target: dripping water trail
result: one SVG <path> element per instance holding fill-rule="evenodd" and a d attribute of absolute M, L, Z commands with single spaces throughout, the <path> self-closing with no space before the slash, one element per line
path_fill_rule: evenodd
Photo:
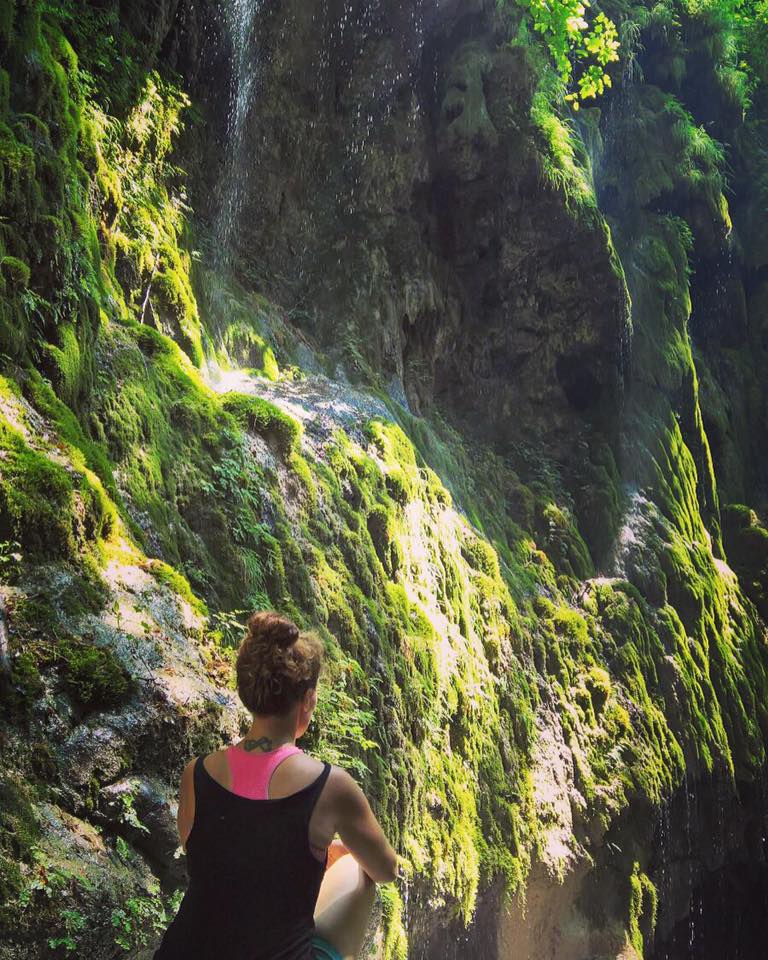
<path fill-rule="evenodd" d="M 577 119 L 576 123 L 589 158 L 589 170 L 594 191 L 601 209 L 608 219 L 616 215 L 605 195 L 606 175 L 625 149 L 623 139 L 625 135 L 622 128 L 626 118 L 632 111 L 632 94 L 635 83 L 639 78 L 634 59 L 631 55 L 617 86 L 608 100 L 605 120 L 596 136 L 582 120 Z M 627 301 L 617 307 L 620 314 L 617 318 L 616 358 L 618 375 L 619 406 L 624 407 L 628 383 L 631 377 L 633 330 L 632 306 L 627 295 Z M 625 269 L 629 270 L 630 265 L 625 263 Z"/>
<path fill-rule="evenodd" d="M 661 911 L 665 914 L 669 912 L 672 894 L 672 877 L 671 873 L 672 855 L 671 847 L 670 802 L 665 797 L 662 801 L 659 813 L 659 824 L 658 828 L 659 844 L 659 874 L 657 888 Z M 663 960 L 670 960 L 669 945 L 664 950 Z"/>
<path fill-rule="evenodd" d="M 256 22 L 263 0 L 221 0 L 221 10 L 231 47 L 231 71 L 225 154 L 225 167 L 221 185 L 220 204 L 215 226 L 217 258 L 220 264 L 227 264 L 231 259 L 233 247 L 237 239 L 240 215 L 247 192 L 251 171 L 247 148 L 247 122 L 257 87 L 260 66 L 256 41 Z"/>
<path fill-rule="evenodd" d="M 725 887 L 724 866 L 728 862 L 729 852 L 728 834 L 724 811 L 731 800 L 724 775 L 716 774 L 715 788 L 716 792 L 715 808 L 716 826 L 714 837 L 714 846 L 711 869 L 715 870 L 718 902 L 725 903 L 727 898 L 728 891 Z"/>
<path fill-rule="evenodd" d="M 688 918 L 687 931 L 687 941 L 683 955 L 691 960 L 697 957 L 697 937 L 699 933 L 703 911 L 703 898 L 701 892 L 697 893 L 695 885 L 694 868 L 694 854 L 693 837 L 698 835 L 698 799 L 689 775 L 686 769 L 684 788 L 685 792 L 685 820 L 687 871 L 687 914 Z"/>
<path fill-rule="evenodd" d="M 376 134 L 390 122 L 396 106 L 398 90 L 407 82 L 414 83 L 425 44 L 424 0 L 416 0 L 406 15 L 407 29 L 403 35 L 409 38 L 411 46 L 405 62 L 400 61 L 390 50 L 384 64 L 371 65 L 367 74 L 358 76 L 359 88 L 356 92 L 351 120 L 351 134 L 346 144 L 342 168 L 346 185 L 346 195 L 338 198 L 347 215 L 354 215 L 361 205 L 375 198 L 375 191 L 370 191 L 366 172 L 372 165 L 375 150 Z M 339 41 L 349 29 L 357 38 L 352 56 L 362 68 L 371 50 L 384 39 L 387 33 L 386 20 L 383 16 L 383 0 L 372 0 L 355 16 L 350 9 L 352 5 L 345 0 L 342 15 L 336 27 Z M 415 131 L 420 121 L 420 104 L 416 101 L 406 120 L 410 128 Z"/>
<path fill-rule="evenodd" d="M 760 817 L 760 837 L 762 861 L 766 865 L 768 865 L 768 757 L 766 757 L 761 768 L 758 782 L 758 786 Z M 765 906 L 768 907 L 768 901 Z"/>

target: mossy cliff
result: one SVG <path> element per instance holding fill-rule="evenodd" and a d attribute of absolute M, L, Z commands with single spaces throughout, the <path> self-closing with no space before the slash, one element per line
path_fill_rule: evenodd
<path fill-rule="evenodd" d="M 273 605 L 325 636 L 330 662 L 306 748 L 351 770 L 365 787 L 406 865 L 407 880 L 381 889 L 371 953 L 387 960 L 464 955 L 571 958 L 685 955 L 745 957 L 759 927 L 732 926 L 721 941 L 685 927 L 737 869 L 754 874 L 753 897 L 765 894 L 763 781 L 768 737 L 765 490 L 761 452 L 766 242 L 757 208 L 764 188 L 763 89 L 753 69 L 747 113 L 728 22 L 672 4 L 610 9 L 625 41 L 612 94 L 574 118 L 521 9 L 488 2 L 361 5 L 349 14 L 288 0 L 256 10 L 246 62 L 238 58 L 228 7 L 192 2 L 78 4 L 0 1 L 0 692 L 0 958 L 140 956 L 157 941 L 184 883 L 172 820 L 177 778 L 186 759 L 236 735 L 246 719 L 230 686 L 233 654 L 247 610 Z M 244 78 L 259 83 L 240 118 L 231 114 Z"/>

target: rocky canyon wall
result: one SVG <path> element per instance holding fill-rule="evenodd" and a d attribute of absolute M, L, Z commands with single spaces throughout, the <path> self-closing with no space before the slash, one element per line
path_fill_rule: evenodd
<path fill-rule="evenodd" d="M 2 1 L 0 307 L 0 673 L 3 725 L 0 743 L 0 958 L 144 956 L 177 904 L 184 873 L 172 832 L 176 782 L 185 759 L 235 735 L 244 721 L 228 679 L 244 610 L 274 605 L 323 633 L 330 659 L 307 749 L 356 773 L 407 865 L 408 881 L 381 889 L 370 953 L 383 958 L 756 958 L 767 930 L 765 747 L 768 731 L 764 410 L 766 106 L 758 84 L 748 111 L 727 22 L 671 3 L 611 8 L 623 43 L 610 92 L 574 115 L 522 8 L 483 0 L 168 1 L 74 5 Z"/>

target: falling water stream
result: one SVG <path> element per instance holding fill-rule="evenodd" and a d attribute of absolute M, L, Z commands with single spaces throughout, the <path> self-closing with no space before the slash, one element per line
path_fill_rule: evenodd
<path fill-rule="evenodd" d="M 356 11 L 353 4 L 345 0 L 341 14 L 332 29 L 332 41 L 343 49 L 346 35 L 354 36 L 351 58 L 363 66 L 372 49 L 384 51 L 384 59 L 370 60 L 368 75 L 353 70 L 355 94 L 350 105 L 351 112 L 350 135 L 344 145 L 345 153 L 342 162 L 344 189 L 336 198 L 340 208 L 347 214 L 354 214 L 361 204 L 367 203 L 365 170 L 370 167 L 375 143 L 381 131 L 391 119 L 396 105 L 398 92 L 405 82 L 413 79 L 410 72 L 417 69 L 425 41 L 423 0 L 413 0 L 403 15 L 408 21 L 401 35 L 408 39 L 409 49 L 399 51 L 383 42 L 390 29 L 382 10 L 382 0 L 369 0 Z M 413 131 L 419 122 L 418 101 L 406 119 Z M 328 64 L 327 54 L 322 56 L 322 63 Z"/>
<path fill-rule="evenodd" d="M 217 257 L 220 263 L 228 263 L 237 237 L 240 215 L 247 192 L 252 169 L 247 146 L 247 122 L 258 87 L 259 65 L 256 31 L 256 22 L 264 0 L 222 0 L 220 8 L 232 51 L 230 86 L 225 153 L 225 166 L 221 187 L 220 205 L 214 231 L 217 243 Z"/>
<path fill-rule="evenodd" d="M 657 892 L 659 899 L 659 920 L 663 919 L 671 898 L 672 888 L 672 877 L 671 873 L 672 857 L 672 845 L 670 802 L 666 797 L 662 802 L 659 812 L 659 821 L 657 831 L 658 842 L 657 849 L 658 862 L 657 871 Z M 662 960 L 670 960 L 669 948 L 665 948 Z"/>
<path fill-rule="evenodd" d="M 696 895 L 694 871 L 694 846 L 693 837 L 698 834 L 697 825 L 697 796 L 694 790 L 690 776 L 686 769 L 684 785 L 685 799 L 686 866 L 687 892 L 687 956 L 694 957 L 695 953 L 697 930 L 696 924 L 697 916 L 701 911 L 701 901 Z"/>

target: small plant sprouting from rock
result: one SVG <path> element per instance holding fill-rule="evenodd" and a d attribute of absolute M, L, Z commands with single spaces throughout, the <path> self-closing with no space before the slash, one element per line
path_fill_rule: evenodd
<path fill-rule="evenodd" d="M 0 580 L 9 581 L 16 575 L 23 558 L 21 552 L 21 545 L 16 541 L 2 541 L 0 544 Z"/>
<path fill-rule="evenodd" d="M 165 900 L 157 887 L 146 896 L 129 898 L 123 908 L 115 908 L 111 914 L 111 923 L 115 931 L 114 942 L 125 953 L 148 946 L 163 932 L 177 911 L 180 903 L 182 894 L 178 891 Z"/>
<path fill-rule="evenodd" d="M 60 920 L 64 930 L 63 934 L 48 939 L 48 946 L 54 950 L 61 948 L 67 953 L 73 953 L 78 949 L 79 941 L 79 935 L 85 928 L 87 924 L 87 919 L 80 911 L 73 909 L 65 909 L 60 912 Z"/>
<path fill-rule="evenodd" d="M 120 803 L 121 807 L 120 814 L 120 821 L 124 824 L 140 832 L 148 834 L 149 830 L 144 823 L 140 820 L 135 807 L 136 797 L 133 792 L 127 791 L 120 795 Z"/>

